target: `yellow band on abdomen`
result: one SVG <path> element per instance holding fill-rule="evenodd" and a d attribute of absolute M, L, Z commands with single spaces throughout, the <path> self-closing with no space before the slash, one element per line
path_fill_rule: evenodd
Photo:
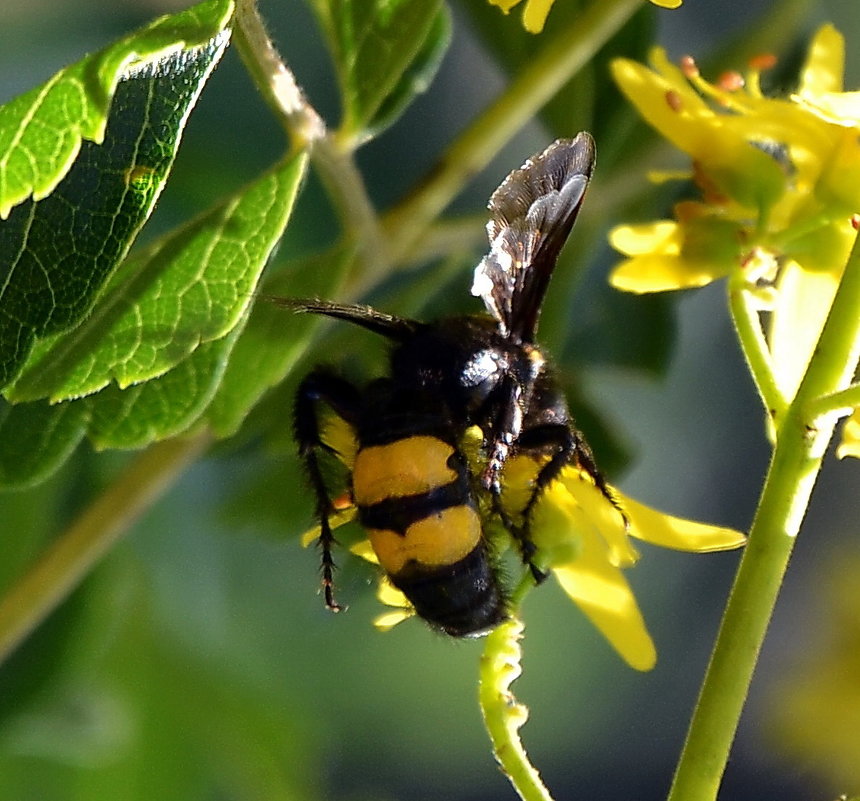
<path fill-rule="evenodd" d="M 369 540 L 384 570 L 395 577 L 410 560 L 432 568 L 442 567 L 456 563 L 473 551 L 481 539 L 481 521 L 476 511 L 468 505 L 460 505 L 435 512 L 409 526 L 405 535 L 386 530 L 368 530 Z"/>
<path fill-rule="evenodd" d="M 387 444 L 362 448 L 356 456 L 353 468 L 353 488 L 355 503 L 360 506 L 370 506 L 386 499 L 422 494 L 428 491 L 450 483 L 457 478 L 457 473 L 446 464 L 454 450 L 452 446 L 435 437 L 422 435 L 404 438 Z"/>

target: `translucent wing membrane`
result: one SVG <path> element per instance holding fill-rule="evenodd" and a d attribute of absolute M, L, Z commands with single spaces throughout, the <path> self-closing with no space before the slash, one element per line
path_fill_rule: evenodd
<path fill-rule="evenodd" d="M 475 269 L 472 293 L 482 298 L 489 312 L 498 320 L 502 334 L 517 341 L 528 342 L 533 340 L 544 295 L 559 254 L 577 217 L 595 162 L 595 146 L 590 134 L 583 132 L 571 140 L 558 140 L 508 176 L 493 194 L 488 205 L 491 215 L 487 228 L 491 250 Z"/>

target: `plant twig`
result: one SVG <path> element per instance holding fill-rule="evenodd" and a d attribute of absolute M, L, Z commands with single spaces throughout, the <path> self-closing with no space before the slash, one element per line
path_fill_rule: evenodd
<path fill-rule="evenodd" d="M 376 211 L 367 193 L 362 176 L 354 161 L 351 150 L 344 149 L 339 140 L 328 131 L 322 118 L 306 98 L 293 73 L 272 42 L 257 8 L 257 0 L 238 0 L 235 15 L 235 42 L 244 62 L 259 89 L 287 132 L 294 149 L 306 149 L 337 210 L 347 236 L 357 242 L 362 265 L 380 265 L 374 269 L 387 270 L 388 258 Z"/>
<path fill-rule="evenodd" d="M 729 279 L 729 306 L 736 332 L 758 391 L 772 426 L 777 425 L 787 410 L 787 401 L 777 384 L 769 351 L 757 312 L 750 303 L 751 297 L 742 280 Z"/>
<path fill-rule="evenodd" d="M 518 733 L 528 716 L 528 708 L 516 701 L 509 687 L 521 673 L 521 655 L 520 641 L 524 628 L 523 623 L 515 616 L 488 634 L 482 657 L 479 676 L 479 701 L 486 728 L 491 740 L 497 762 L 523 801 L 552 801 L 552 797 L 528 757 Z M 534 585 L 531 574 L 526 571 L 510 599 L 511 609 L 518 610 L 523 598 Z"/>

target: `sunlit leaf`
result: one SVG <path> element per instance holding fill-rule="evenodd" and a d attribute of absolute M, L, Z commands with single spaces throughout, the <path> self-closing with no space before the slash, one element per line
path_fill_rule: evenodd
<path fill-rule="evenodd" d="M 12 400 L 31 400 L 47 396 L 54 402 L 90 394 L 114 381 L 121 388 L 159 376 L 174 366 L 203 343 L 223 337 L 236 325 L 249 304 L 260 275 L 273 248 L 283 232 L 305 170 L 306 156 L 297 154 L 197 219 L 125 263 L 88 319 L 74 331 L 35 353 L 9 395 Z"/>
<path fill-rule="evenodd" d="M 417 92 L 426 88 L 436 70 L 449 38 L 447 15 L 439 0 L 312 0 L 312 5 L 322 25 L 335 63 L 342 94 L 343 116 L 340 128 L 345 135 L 361 140 L 390 125 Z"/>
<path fill-rule="evenodd" d="M 81 73 L 68 81 L 62 75 L 48 84 L 63 88 L 59 97 L 27 95 L 9 104 L 0 120 L 0 169 L 6 165 L 4 197 L 8 217 L 0 226 L 0 388 L 17 375 L 36 339 L 69 330 L 82 320 L 149 215 L 168 175 L 188 114 L 228 42 L 228 33 L 223 27 L 231 4 L 221 0 L 166 18 L 104 51 L 101 57 L 90 57 L 69 70 Z M 20 163 L 47 163 L 45 169 L 22 170 Z M 83 131 L 66 117 L 88 119 Z M 66 94 L 79 98 L 77 105 Z"/>

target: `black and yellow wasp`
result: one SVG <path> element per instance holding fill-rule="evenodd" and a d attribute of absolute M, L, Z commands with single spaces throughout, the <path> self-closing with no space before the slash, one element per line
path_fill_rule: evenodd
<path fill-rule="evenodd" d="M 427 323 L 385 314 L 366 306 L 319 301 L 287 301 L 292 310 L 342 319 L 387 338 L 391 343 L 389 374 L 359 388 L 328 369 L 316 368 L 299 385 L 295 405 L 295 435 L 317 501 L 325 604 L 338 610 L 332 587 L 334 537 L 331 524 L 334 506 L 319 459 L 333 449 L 324 432 L 323 416 L 332 414 L 349 427 L 354 443 L 348 497 L 390 582 L 412 603 L 417 614 L 432 626 L 454 636 L 477 636 L 506 619 L 507 590 L 487 529 L 501 523 L 518 544 L 537 581 L 544 575 L 534 563 L 535 548 L 530 535 L 531 513 L 542 492 L 565 466 L 574 464 L 615 504 L 581 434 L 576 429 L 545 353 L 535 341 L 539 316 L 551 274 L 583 201 L 595 161 L 592 136 L 583 132 L 571 140 L 558 140 L 509 175 L 490 198 L 489 251 L 476 268 L 472 293 L 482 298 L 489 313 L 449 318 Z M 506 462 L 519 454 L 533 457 L 539 465 L 525 505 L 514 515 L 501 500 Z M 469 459 L 464 443 L 468 431 L 479 431 L 479 458 Z"/>

